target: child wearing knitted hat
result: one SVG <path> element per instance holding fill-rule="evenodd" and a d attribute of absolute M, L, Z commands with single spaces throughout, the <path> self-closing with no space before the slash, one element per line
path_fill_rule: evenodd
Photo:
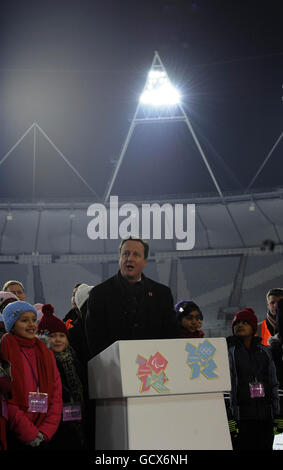
<path fill-rule="evenodd" d="M 233 335 L 227 338 L 228 351 L 231 381 L 230 406 L 228 410 L 229 423 L 234 450 L 272 450 L 274 437 L 273 430 L 273 421 L 279 414 L 278 384 L 275 366 L 269 348 L 261 344 L 261 338 L 256 336 L 257 328 L 257 318 L 252 308 L 245 308 L 237 313 L 232 320 L 232 327 Z"/>
<path fill-rule="evenodd" d="M 36 337 L 37 327 L 37 310 L 30 304 L 23 301 L 15 301 L 7 305 L 3 311 L 4 322 L 7 333 L 2 337 L 1 350 L 2 358 L 11 364 L 12 385 L 11 396 L 7 401 L 9 439 L 8 440 L 8 450 L 15 449 L 40 447 L 44 448 L 52 438 L 58 427 L 60 421 L 62 406 L 62 390 L 60 376 L 53 356 L 44 343 Z"/>
<path fill-rule="evenodd" d="M 81 366 L 75 353 L 68 340 L 68 330 L 64 322 L 54 315 L 54 309 L 52 305 L 47 304 L 42 307 L 43 316 L 38 325 L 38 332 L 48 336 L 49 347 L 53 351 L 61 378 L 62 384 L 62 389 L 63 411 L 59 427 L 50 445 L 51 450 L 64 450 L 68 449 L 77 450 L 86 448 L 85 427 L 85 408 L 84 404 L 86 391 L 81 373 Z"/>
<path fill-rule="evenodd" d="M 5 306 L 14 301 L 19 300 L 16 295 L 11 292 L 1 291 L 0 292 L 0 340 L 5 333 L 6 333 L 2 311 L 4 310 Z"/>

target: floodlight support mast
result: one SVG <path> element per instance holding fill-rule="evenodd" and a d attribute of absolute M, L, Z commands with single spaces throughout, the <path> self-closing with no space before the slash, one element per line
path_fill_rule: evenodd
<path fill-rule="evenodd" d="M 30 132 L 33 131 L 33 156 L 32 177 L 33 181 L 32 186 L 32 195 L 34 200 L 35 194 L 35 189 L 36 161 L 36 157 L 37 139 L 36 141 L 37 132 L 39 131 L 49 143 L 57 153 L 71 169 L 75 174 L 84 184 L 94 196 L 97 200 L 101 200 L 100 199 L 94 190 L 87 182 L 70 162 L 68 159 L 60 150 L 54 143 L 51 139 L 45 132 L 38 124 L 34 122 L 24 133 L 2 158 L 0 161 L 0 167 L 5 161 L 13 152 Z"/>
<path fill-rule="evenodd" d="M 120 153 L 117 163 L 110 181 L 108 184 L 104 201 L 107 202 L 111 193 L 114 184 L 119 170 L 128 147 L 131 138 L 136 125 L 140 123 L 182 121 L 186 124 L 190 132 L 207 169 L 221 199 L 223 199 L 223 194 L 212 170 L 210 166 L 203 150 L 190 122 L 187 115 L 180 102 L 177 106 L 181 112 L 179 115 L 175 115 L 162 117 L 146 117 L 138 118 L 138 115 L 141 105 L 140 101 L 137 107 L 128 132 Z M 152 63 L 150 70 L 151 70 L 157 67 L 162 70 L 168 75 L 157 51 L 155 51 L 154 57 Z M 148 79 L 147 78 L 143 91 L 146 89 Z"/>
<path fill-rule="evenodd" d="M 245 191 L 245 193 L 248 191 L 255 181 L 265 166 L 276 148 L 281 140 L 283 136 L 283 132 L 282 132 L 271 149 L 263 162 L 256 173 L 247 187 Z"/>
<path fill-rule="evenodd" d="M 212 170 L 209 164 L 202 148 L 191 124 L 181 104 L 179 104 L 180 109 L 181 109 L 184 116 L 184 120 L 190 131 L 197 147 L 205 164 L 213 182 L 218 192 L 219 196 L 223 199 L 223 194 L 216 179 Z"/>
<path fill-rule="evenodd" d="M 104 200 L 106 203 L 111 193 L 111 192 L 119 170 L 128 147 L 130 141 L 136 124 L 135 120 L 139 109 L 139 104 L 134 115 L 134 116 L 131 122 L 131 124 L 127 135 L 121 150 L 121 152 L 112 176 L 112 178 L 108 186 Z"/>
<path fill-rule="evenodd" d="M 115 168 L 111 179 L 109 183 L 107 188 L 106 193 L 104 200 L 105 204 L 107 202 L 112 190 L 115 181 L 119 170 L 131 139 L 134 130 L 137 123 L 137 116 L 140 109 L 140 102 L 139 102 L 129 128 L 126 138 L 124 142 L 121 150 L 120 155 Z M 154 58 L 152 62 L 151 69 L 154 65 L 155 59 L 155 55 Z M 144 90 L 145 90 L 147 81 L 147 79 L 143 89 Z"/>
<path fill-rule="evenodd" d="M 32 191 L 32 195 L 33 201 L 35 198 L 35 192 L 36 174 L 36 129 L 37 129 L 36 125 L 34 125 L 33 130 L 33 169 L 32 182 L 33 180 L 32 187 L 33 187 Z"/>
<path fill-rule="evenodd" d="M 223 198 L 223 194 L 216 179 L 210 166 L 205 155 L 203 150 L 191 124 L 186 113 L 183 108 L 182 104 L 180 102 L 178 105 L 181 111 L 183 116 L 183 120 L 184 120 L 188 128 L 191 133 L 195 143 L 207 168 L 209 173 L 218 192 L 221 198 Z M 157 51 L 155 51 L 155 55 L 158 59 L 164 70 L 166 70 L 162 61 L 161 60 L 159 55 Z"/>

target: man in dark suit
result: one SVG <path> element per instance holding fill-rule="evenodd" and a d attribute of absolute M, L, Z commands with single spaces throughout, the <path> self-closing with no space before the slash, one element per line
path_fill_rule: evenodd
<path fill-rule="evenodd" d="M 90 292 L 86 317 L 86 335 L 91 357 L 99 353 L 117 340 L 155 339 L 179 338 L 179 331 L 173 306 L 173 299 L 171 291 L 168 287 L 145 277 L 142 271 L 147 263 L 149 247 L 147 243 L 140 239 L 130 239 L 122 240 L 120 247 L 119 265 L 120 269 L 116 275 L 96 286 Z"/>

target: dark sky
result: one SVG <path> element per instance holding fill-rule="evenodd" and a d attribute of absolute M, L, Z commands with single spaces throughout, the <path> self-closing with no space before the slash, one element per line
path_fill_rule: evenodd
<path fill-rule="evenodd" d="M 70 168 L 71 164 L 100 198 L 104 195 L 113 170 L 113 161 L 118 158 L 156 49 L 171 79 L 181 90 L 184 107 L 222 191 L 244 192 L 283 130 L 283 42 L 281 1 L 173 0 L 130 1 L 126 0 L 51 0 L 47 2 L 11 0 L 1 3 L 0 20 L 0 162 L 34 122 L 40 127 L 33 128 L 0 165 L 0 196 L 1 200 L 28 199 L 34 195 L 36 199 L 85 198 L 91 200 L 95 197 Z M 159 197 L 163 195 L 218 194 L 187 127 L 183 123 L 140 125 L 136 127 L 112 192 L 121 197 Z M 251 188 L 257 190 L 283 186 L 282 169 L 283 138 Z M 61 154 L 46 140 L 46 134 Z"/>

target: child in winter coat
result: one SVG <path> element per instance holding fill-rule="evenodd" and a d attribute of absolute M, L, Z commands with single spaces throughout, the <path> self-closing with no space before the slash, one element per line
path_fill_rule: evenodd
<path fill-rule="evenodd" d="M 84 392 L 83 379 L 81 373 L 82 368 L 73 349 L 69 344 L 68 337 L 68 331 L 65 323 L 54 315 L 54 309 L 52 305 L 47 304 L 42 307 L 43 316 L 38 326 L 38 332 L 48 336 L 49 347 L 53 351 L 62 382 L 63 413 L 59 427 L 51 443 L 50 448 L 55 450 L 77 450 L 86 448 L 85 427 L 85 419 Z"/>
<path fill-rule="evenodd" d="M 7 399 L 8 426 L 11 438 L 8 442 L 8 450 L 12 449 L 33 448 L 40 446 L 44 448 L 44 443 L 49 442 L 57 430 L 61 418 L 62 402 L 62 387 L 59 373 L 53 356 L 44 343 L 36 337 L 37 327 L 37 311 L 32 305 L 23 301 L 16 301 L 7 305 L 3 311 L 4 322 L 7 333 L 2 337 L 1 346 L 1 352 L 2 358 L 10 363 L 12 377 L 11 398 Z"/>
<path fill-rule="evenodd" d="M 279 411 L 278 384 L 274 362 L 269 348 L 261 344 L 261 338 L 256 336 L 257 328 L 257 318 L 252 308 L 247 308 L 238 312 L 233 319 L 232 324 L 233 336 L 229 336 L 227 340 L 231 381 L 230 406 L 228 412 L 229 424 L 232 436 L 233 450 L 272 450 L 273 444 L 273 420 L 278 417 Z M 232 417 L 234 421 L 232 430 Z"/>
<path fill-rule="evenodd" d="M 198 305 L 190 300 L 182 300 L 175 305 L 175 309 L 177 321 L 180 328 L 180 336 L 184 338 L 200 338 L 204 337 L 204 333 L 201 329 L 203 319 L 203 315 Z"/>

